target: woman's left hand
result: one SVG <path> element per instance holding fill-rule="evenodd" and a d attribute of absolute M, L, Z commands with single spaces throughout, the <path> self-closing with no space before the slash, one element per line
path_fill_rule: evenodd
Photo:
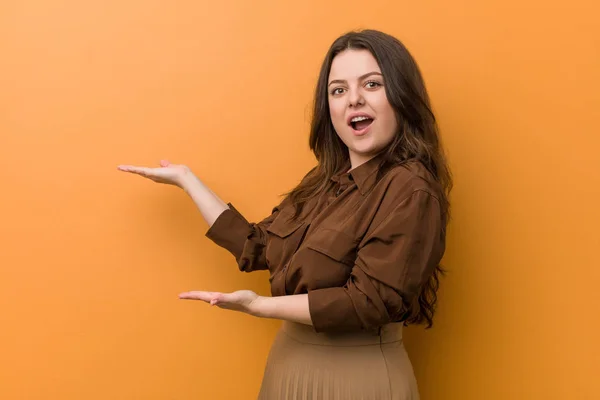
<path fill-rule="evenodd" d="M 258 309 L 257 304 L 260 300 L 261 297 L 254 292 L 249 290 L 241 290 L 230 293 L 211 292 L 203 291 L 193 291 L 181 293 L 178 297 L 181 299 L 198 300 L 226 309 L 243 312 L 252 315 L 257 315 Z"/>

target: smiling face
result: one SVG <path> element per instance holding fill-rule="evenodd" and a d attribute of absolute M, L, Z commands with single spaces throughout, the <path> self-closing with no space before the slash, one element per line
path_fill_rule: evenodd
<path fill-rule="evenodd" d="M 386 94 L 381 71 L 376 60 L 368 50 L 344 50 L 333 59 L 329 75 L 328 86 L 328 99 L 330 116 L 336 133 L 348 148 L 352 168 L 355 168 L 373 157 L 383 150 L 393 139 L 396 134 L 398 126 L 394 110 L 388 100 Z"/>

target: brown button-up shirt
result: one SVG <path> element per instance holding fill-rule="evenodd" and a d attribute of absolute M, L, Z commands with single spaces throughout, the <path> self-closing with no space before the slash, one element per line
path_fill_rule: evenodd
<path fill-rule="evenodd" d="M 317 332 L 328 331 L 375 329 L 387 323 L 400 321 L 417 306 L 420 290 L 442 258 L 445 248 L 444 219 L 439 201 L 440 189 L 422 164 L 415 162 L 391 169 L 377 183 L 376 178 L 380 158 L 376 157 L 348 172 L 344 171 L 334 176 L 331 190 L 307 203 L 297 220 L 289 220 L 294 211 L 292 204 L 286 199 L 273 209 L 271 215 L 257 223 L 249 223 L 232 205 L 220 215 L 206 233 L 207 237 L 233 254 L 241 271 L 269 270 L 272 296 L 277 296 L 308 293 L 309 309 L 314 328 Z"/>

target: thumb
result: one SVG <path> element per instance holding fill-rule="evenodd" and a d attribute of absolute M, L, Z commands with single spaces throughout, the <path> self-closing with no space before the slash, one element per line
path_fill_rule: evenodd
<path fill-rule="evenodd" d="M 163 167 L 168 167 L 170 164 L 171 163 L 167 160 L 161 160 L 160 162 L 160 166 Z"/>
<path fill-rule="evenodd" d="M 231 293 L 220 293 L 215 295 L 211 301 L 211 304 L 214 305 L 218 303 L 235 303 L 237 299 L 235 295 Z"/>

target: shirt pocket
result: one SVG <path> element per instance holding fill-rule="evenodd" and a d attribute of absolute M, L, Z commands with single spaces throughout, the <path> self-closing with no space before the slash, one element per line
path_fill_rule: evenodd
<path fill-rule="evenodd" d="M 324 228 L 320 228 L 310 235 L 310 239 L 306 240 L 306 247 L 330 259 L 338 263 L 351 267 L 354 265 L 357 253 L 357 240 L 353 237 L 339 230 Z"/>
<path fill-rule="evenodd" d="M 281 212 L 267 228 L 267 232 L 270 234 L 266 249 L 266 258 L 270 271 L 278 270 L 287 264 L 300 245 L 308 228 L 308 224 L 304 221 L 291 219 L 291 214 Z"/>

